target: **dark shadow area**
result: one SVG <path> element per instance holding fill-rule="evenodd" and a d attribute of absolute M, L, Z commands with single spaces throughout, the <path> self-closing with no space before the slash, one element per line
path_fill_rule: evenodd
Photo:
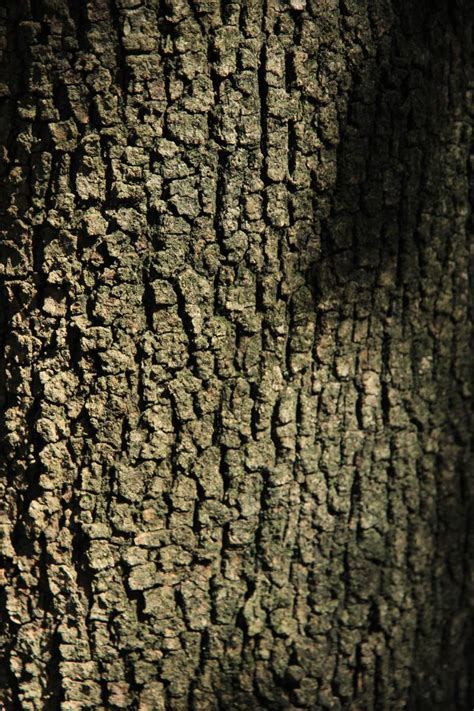
<path fill-rule="evenodd" d="M 411 531 L 417 529 L 416 517 L 425 518 L 432 533 L 426 547 L 433 557 L 433 568 L 421 583 L 411 566 L 423 551 L 408 532 L 410 592 L 416 601 L 418 619 L 407 709 L 469 709 L 474 702 L 474 651 L 472 591 L 467 581 L 472 570 L 472 487 L 473 457 L 470 449 L 472 414 L 470 400 L 461 392 L 472 378 L 469 313 L 465 299 L 472 298 L 462 275 L 469 266 L 469 237 L 472 227 L 469 181 L 472 189 L 469 94 L 473 82 L 472 59 L 473 6 L 469 3 L 428 2 L 414 3 L 402 1 L 393 4 L 394 16 L 386 18 L 390 36 L 380 35 L 375 55 L 363 61 L 354 73 L 347 113 L 340 125 L 336 181 L 332 190 L 330 215 L 321 221 L 321 257 L 313 263 L 310 286 L 315 293 L 315 306 L 327 331 L 335 330 L 338 319 L 349 312 L 383 330 L 381 357 L 382 393 L 387 446 L 396 447 L 398 428 L 415 430 L 424 455 L 415 463 L 423 502 L 418 513 L 409 513 Z M 410 364 L 405 374 L 413 388 L 400 398 L 408 423 L 396 422 L 393 407 L 393 378 L 399 360 Z M 390 495 L 396 500 L 405 483 L 397 475 L 404 462 L 395 458 Z M 388 708 L 382 678 L 376 708 Z M 429 453 L 434 432 L 438 440 L 436 461 Z M 446 274 L 458 271 L 447 284 Z M 403 525 L 395 518 L 392 526 Z M 371 3 L 373 9 L 383 4 Z"/>

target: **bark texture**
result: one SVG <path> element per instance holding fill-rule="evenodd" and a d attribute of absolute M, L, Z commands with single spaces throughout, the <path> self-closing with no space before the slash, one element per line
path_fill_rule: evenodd
<path fill-rule="evenodd" d="M 461 711 L 474 703 L 471 675 L 474 578 L 469 562 L 473 483 L 469 457 L 471 418 L 469 260 L 472 105 L 472 10 L 469 2 L 385 0 L 5 0 L 1 7 L 1 314 L 0 707 L 15 710 L 135 709 L 142 711 L 285 709 Z"/>

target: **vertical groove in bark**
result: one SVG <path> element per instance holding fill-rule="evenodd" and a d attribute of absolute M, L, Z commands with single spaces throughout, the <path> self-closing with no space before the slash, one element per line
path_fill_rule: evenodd
<path fill-rule="evenodd" d="M 472 14 L 465 4 L 284 0 L 107 0 L 26 2 L 8 2 L 3 12 L 0 141 L 2 146 L 1 331 L 1 640 L 0 703 L 7 709 L 306 709 L 460 709 L 472 703 L 472 575 L 468 518 L 473 505 L 470 472 L 470 364 L 469 257 L 472 142 Z"/>

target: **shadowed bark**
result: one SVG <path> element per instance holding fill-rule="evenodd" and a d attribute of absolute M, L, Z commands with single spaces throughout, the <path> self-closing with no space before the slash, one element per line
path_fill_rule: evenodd
<path fill-rule="evenodd" d="M 473 685 L 472 452 L 470 252 L 472 187 L 472 10 L 467 3 L 360 0 L 6 0 L 1 10 L 0 143 L 2 150 L 0 208 L 0 437 L 0 707 L 7 709 L 134 709 L 146 711 L 277 709 L 468 710 L 474 703 Z"/>

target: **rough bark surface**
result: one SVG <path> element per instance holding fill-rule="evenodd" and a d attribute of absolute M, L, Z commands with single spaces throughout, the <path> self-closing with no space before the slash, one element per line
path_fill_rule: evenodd
<path fill-rule="evenodd" d="M 474 579 L 469 563 L 473 481 L 469 467 L 470 407 L 469 190 L 472 119 L 472 11 L 468 3 L 386 0 L 7 0 L 1 4 L 0 135 L 2 167 L 0 267 L 1 309 L 0 707 L 6 709 L 242 710 L 246 709 L 461 710 L 472 706 L 472 614 Z"/>

